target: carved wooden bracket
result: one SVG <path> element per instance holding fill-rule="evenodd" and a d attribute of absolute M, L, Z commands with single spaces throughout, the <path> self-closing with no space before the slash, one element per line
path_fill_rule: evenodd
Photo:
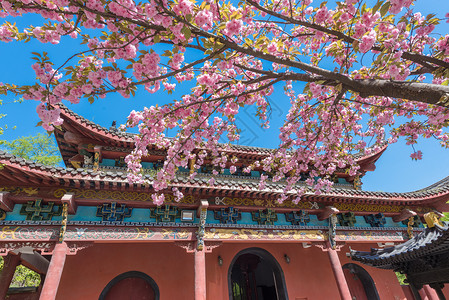
<path fill-rule="evenodd" d="M 185 249 L 187 253 L 192 253 L 196 251 L 196 242 L 194 241 L 177 241 L 173 244 L 184 249 Z M 210 253 L 216 248 L 222 245 L 222 241 L 206 241 L 204 244 L 203 248 L 206 253 Z"/>
<path fill-rule="evenodd" d="M 93 246 L 94 243 L 92 242 L 66 242 L 67 246 L 67 255 L 76 255 L 78 251 L 85 249 L 89 247 Z"/>
<path fill-rule="evenodd" d="M 214 249 L 222 245 L 222 242 L 220 241 L 209 241 L 211 242 L 207 241 L 209 242 L 205 242 L 205 244 L 204 248 L 206 253 L 211 253 L 213 249 Z"/>
<path fill-rule="evenodd" d="M 319 248 L 324 252 L 326 252 L 330 250 L 331 249 L 327 243 L 312 243 L 312 245 Z M 335 249 L 333 250 L 340 251 L 345 245 L 345 243 L 339 243 L 335 245 Z"/>
<path fill-rule="evenodd" d="M 51 255 L 54 248 L 55 243 L 53 242 L 30 241 L 25 242 L 0 242 L 0 255 L 7 255 L 10 251 L 14 251 L 15 253 L 22 252 L 31 252 L 35 250 L 37 251 L 41 251 L 42 255 Z"/>
<path fill-rule="evenodd" d="M 417 213 L 409 209 L 403 209 L 399 215 L 393 217 L 393 221 L 396 222 L 400 222 L 410 218 L 411 217 L 413 217 L 417 215 Z"/>
<path fill-rule="evenodd" d="M 186 250 L 187 253 L 191 253 L 195 252 L 196 247 L 195 246 L 195 241 L 176 241 L 174 244 L 177 246 L 182 248 Z"/>

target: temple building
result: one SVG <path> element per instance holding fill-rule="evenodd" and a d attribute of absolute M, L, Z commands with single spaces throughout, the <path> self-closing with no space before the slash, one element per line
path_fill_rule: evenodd
<path fill-rule="evenodd" d="M 273 150 L 235 145 L 223 150 L 228 155 L 238 157 L 238 170 L 233 175 L 227 168 L 217 176 L 212 174 L 214 167 L 207 164 L 198 170 L 180 168 L 171 187 L 177 187 L 185 196 L 179 203 L 167 189 L 164 206 L 153 205 L 151 184 L 128 184 L 124 158 L 134 148 L 134 135 L 104 128 L 85 119 L 62 106 L 63 126 L 54 132 L 66 168 L 45 166 L 0 151 L 0 253 L 6 261 L 0 279 L 0 299 L 59 299 L 63 300 L 118 299 L 250 300 L 391 299 L 437 299 L 449 295 L 449 290 L 439 282 L 419 281 L 411 270 L 417 255 L 409 252 L 418 247 L 425 248 L 421 253 L 435 255 L 431 263 L 438 264 L 438 250 L 449 248 L 449 234 L 440 222 L 434 229 L 424 228 L 425 219 L 444 210 L 449 199 L 449 177 L 427 188 L 409 193 L 372 192 L 361 190 L 361 180 L 366 172 L 374 170 L 376 162 L 385 150 L 386 146 L 367 155 L 354 155 L 360 169 L 356 176 L 349 176 L 344 168 L 336 170 L 332 191 L 319 194 L 307 193 L 297 205 L 289 198 L 280 205 L 276 200 L 283 190 L 285 182 L 268 182 L 264 190 L 259 190 L 260 170 L 254 170 L 249 174 L 242 172 L 244 167 L 267 156 Z M 40 287 L 17 294 L 8 289 L 15 269 L 20 263 L 42 275 Z M 166 155 L 163 150 L 152 148 L 142 162 L 144 174 L 149 181 L 162 164 Z M 392 269 L 407 275 L 413 284 L 402 287 Z M 433 251 L 432 242 L 446 246 Z M 216 178 L 214 185 L 207 184 L 212 175 Z M 199 172 L 195 179 L 189 179 L 192 171 Z"/>

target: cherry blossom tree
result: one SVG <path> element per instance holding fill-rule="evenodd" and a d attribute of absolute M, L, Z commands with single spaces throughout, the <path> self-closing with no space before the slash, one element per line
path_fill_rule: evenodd
<path fill-rule="evenodd" d="M 413 10 L 413 0 L 379 0 L 371 5 L 358 0 L 313 3 L 309 0 L 248 0 L 232 1 L 150 0 L 143 2 L 128 0 L 1 0 L 0 16 L 9 18 L 37 14 L 42 16 L 42 24 L 21 28 L 7 21 L 0 27 L 0 40 L 4 42 L 25 42 L 36 39 L 43 43 L 59 44 L 70 38 L 77 39 L 86 49 L 68 55 L 65 64 L 55 66 L 46 53 L 34 53 L 36 81 L 35 85 L 17 86 L 12 83 L 2 83 L 0 91 L 40 101 L 37 111 L 46 130 L 51 131 L 62 122 L 57 104 L 64 100 L 75 104 L 85 98 L 92 102 L 111 93 L 119 93 L 126 98 L 134 95 L 137 89 L 144 89 L 149 93 L 169 93 L 186 82 L 190 82 L 191 90 L 168 105 L 152 106 L 129 114 L 127 126 L 139 128 L 134 151 L 127 158 L 130 182 L 144 182 L 140 163 L 150 144 L 166 150 L 167 156 L 152 185 L 157 192 L 168 189 L 178 167 L 188 167 L 191 162 L 196 170 L 206 163 L 216 165 L 215 175 L 226 167 L 233 173 L 241 165 L 237 158 L 229 154 L 228 145 L 217 142 L 222 136 L 231 143 L 240 139 L 235 117 L 244 106 L 255 106 L 262 126 L 269 127 L 270 102 L 268 97 L 276 89 L 282 89 L 291 105 L 279 135 L 279 147 L 262 159 L 245 166 L 244 172 L 261 171 L 260 189 L 264 189 L 267 180 L 286 182 L 284 193 L 278 200 L 282 201 L 289 197 L 298 202 L 306 188 L 295 185 L 307 171 L 310 176 L 307 183 L 317 194 L 333 185 L 330 178 L 337 168 L 343 168 L 352 176 L 357 174 L 358 167 L 351 154 L 358 151 L 374 151 L 385 142 L 392 143 L 405 136 L 407 144 L 414 145 L 419 137 L 439 139 L 444 147 L 449 148 L 449 135 L 443 131 L 449 123 L 449 35 L 434 34 L 435 26 L 447 19 L 439 19 L 434 15 L 424 16 Z M 174 139 L 164 136 L 165 129 L 177 130 Z M 163 194 L 154 194 L 154 201 L 159 204 L 163 201 Z M 422 153 L 415 150 L 411 159 L 421 159 Z M 175 188 L 174 193 L 179 199 L 183 195 Z"/>

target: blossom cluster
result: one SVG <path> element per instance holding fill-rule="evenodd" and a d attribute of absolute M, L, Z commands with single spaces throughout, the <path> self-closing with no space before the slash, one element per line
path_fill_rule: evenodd
<path fill-rule="evenodd" d="M 208 184 L 215 185 L 215 177 L 228 168 L 232 174 L 239 172 L 250 173 L 255 170 L 262 173 L 258 189 L 265 190 L 268 182 L 285 182 L 283 191 L 277 200 L 281 202 L 287 199 L 298 202 L 306 192 L 325 193 L 332 187 L 334 174 L 343 170 L 350 179 L 360 175 L 358 162 L 353 153 L 369 154 L 403 137 L 412 148 L 420 137 L 440 139 L 442 146 L 449 147 L 449 136 L 444 131 L 449 119 L 447 86 L 449 82 L 449 35 L 437 37 L 433 34 L 440 19 L 433 16 L 426 17 L 413 10 L 413 0 L 381 0 L 373 7 L 367 7 L 358 0 L 345 0 L 332 7 L 325 3 L 314 4 L 312 0 L 270 0 L 263 3 L 248 1 L 238 6 L 229 3 L 206 0 L 196 3 L 190 0 L 152 0 L 142 3 L 131 0 L 89 0 L 84 3 L 62 0 L 33 2 L 29 0 L 1 0 L 0 17 L 21 17 L 27 14 L 39 14 L 48 22 L 22 29 L 8 22 L 0 26 L 0 42 L 36 40 L 51 44 L 64 43 L 69 37 L 80 41 L 86 50 L 68 56 L 67 62 L 60 66 L 54 66 L 47 54 L 35 54 L 33 66 L 37 83 L 28 86 L 0 85 L 0 92 L 21 95 L 25 99 L 39 101 L 37 112 L 45 129 L 51 131 L 62 122 L 57 104 L 64 100 L 77 104 L 84 98 L 92 102 L 111 93 L 119 93 L 126 98 L 131 97 L 140 88 L 152 93 L 165 91 L 169 94 L 187 81 L 192 91 L 167 105 L 155 105 L 130 113 L 126 126 L 139 128 L 134 151 L 126 157 L 129 182 L 145 183 L 141 162 L 148 154 L 148 148 L 163 149 L 167 153 L 162 166 L 151 181 L 154 190 L 153 201 L 160 206 L 164 201 L 163 191 L 171 191 L 179 201 L 184 195 L 172 184 L 178 168 L 192 168 L 192 180 L 206 163 L 215 166 Z M 238 161 L 231 144 L 240 140 L 240 131 L 236 124 L 236 117 L 244 107 L 255 106 L 257 121 L 266 129 L 270 126 L 270 103 L 279 94 L 273 94 L 275 88 L 282 88 L 290 106 L 283 125 L 279 129 L 279 148 L 250 162 Z M 380 88 L 373 84 L 387 84 L 402 83 L 403 92 L 399 93 L 396 88 Z M 435 93 L 427 93 L 426 99 L 417 99 L 415 92 L 427 89 Z M 422 152 L 413 150 L 411 159 L 422 159 Z M 167 129 L 177 129 L 174 138 L 164 135 Z M 419 89 L 410 90 L 423 82 L 428 82 Z M 305 181 L 308 186 L 298 185 L 298 181 Z"/>

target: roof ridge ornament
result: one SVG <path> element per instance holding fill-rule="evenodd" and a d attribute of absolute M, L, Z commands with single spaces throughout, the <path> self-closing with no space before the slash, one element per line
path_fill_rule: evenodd
<path fill-rule="evenodd" d="M 425 214 L 424 215 L 424 219 L 428 227 L 428 228 L 432 228 L 436 225 L 440 226 L 444 226 L 441 222 L 441 220 L 440 220 L 443 215 L 442 213 L 435 211 L 433 212 L 429 212 Z"/>

